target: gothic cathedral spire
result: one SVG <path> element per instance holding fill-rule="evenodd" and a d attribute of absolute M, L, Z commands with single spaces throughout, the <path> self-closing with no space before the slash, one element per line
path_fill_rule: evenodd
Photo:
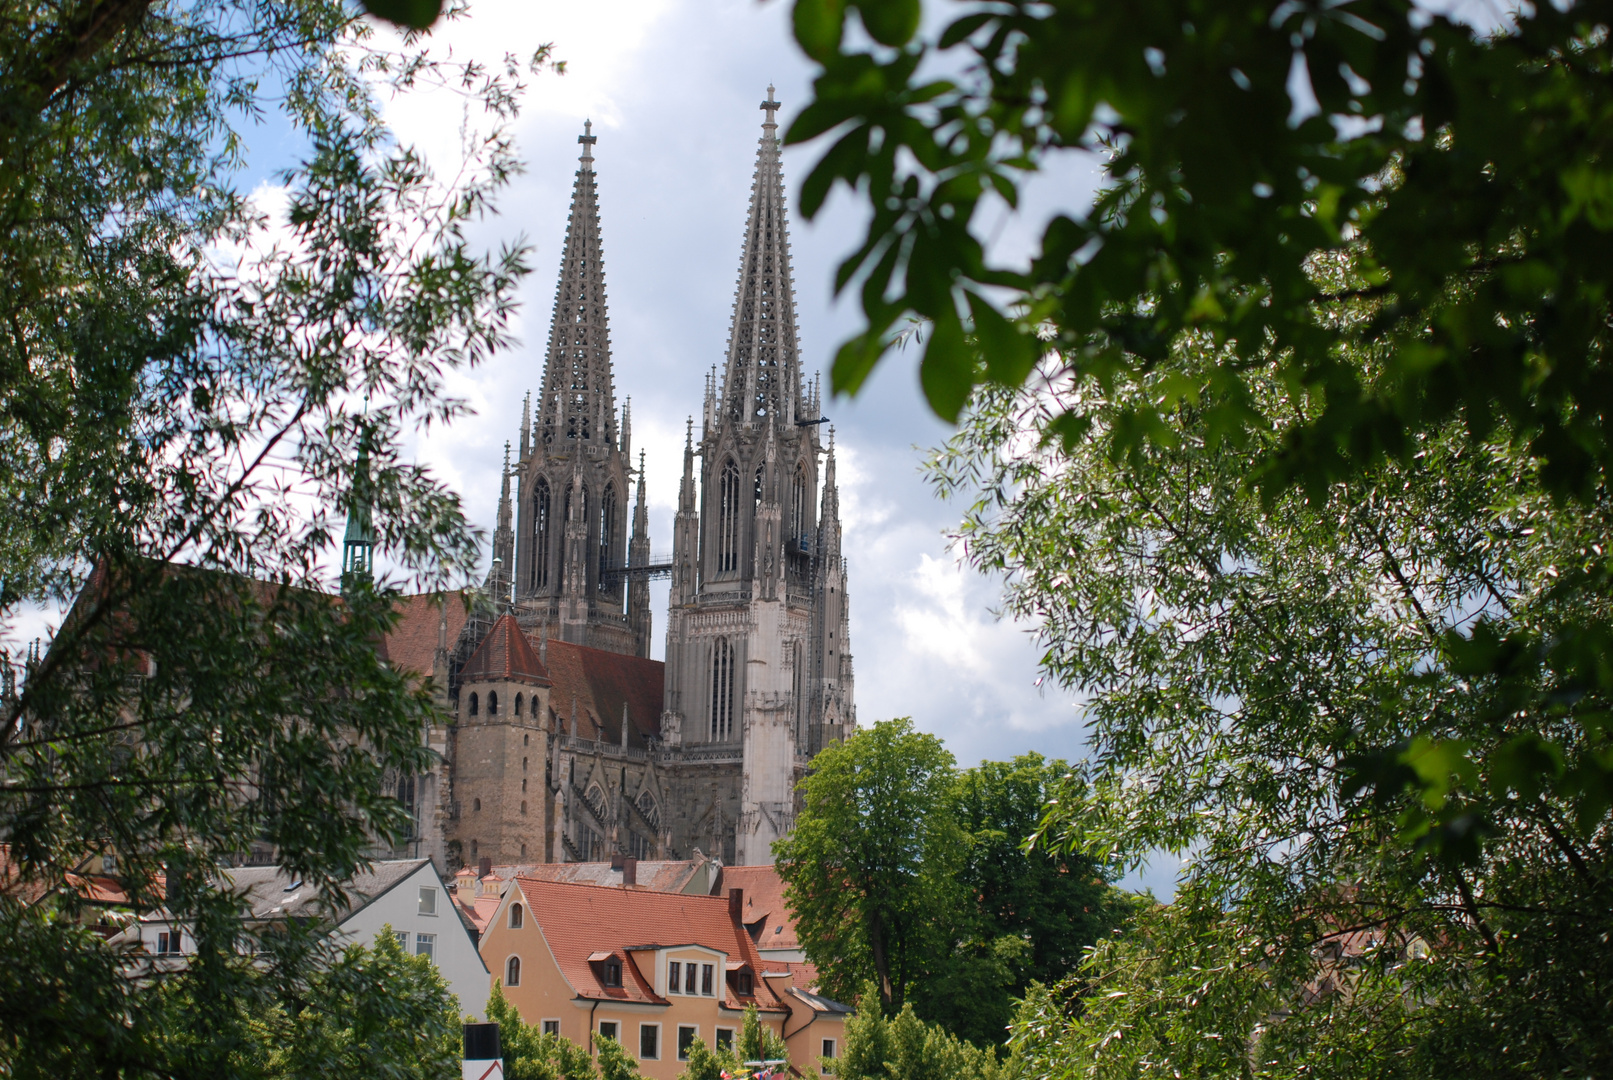
<path fill-rule="evenodd" d="M 594 147 L 597 140 L 588 121 L 577 141 L 582 145 L 563 248 L 542 383 L 535 415 L 528 419 L 523 408 L 520 461 L 514 466 L 519 485 L 513 579 L 516 612 L 525 627 L 572 642 L 621 653 L 648 656 L 647 631 L 636 635 L 629 619 L 626 585 L 630 422 L 625 408 L 619 417 L 615 404 Z"/>
<path fill-rule="evenodd" d="M 773 90 L 770 86 L 758 149 L 727 352 L 720 381 L 708 377 L 700 443 L 689 434 L 674 532 L 673 579 L 668 617 L 664 741 L 739 765 L 739 798 L 690 809 L 701 820 L 734 822 L 733 847 L 719 852 L 726 862 L 770 863 L 772 843 L 793 829 L 796 786 L 812 751 L 844 734 L 854 722 L 848 686 L 832 703 L 825 690 L 841 683 L 845 628 L 842 561 L 838 553 L 839 518 L 818 525 L 820 435 L 815 400 L 804 393 L 793 295 L 785 193 Z M 825 491 L 825 511 L 835 512 L 836 500 Z M 825 539 L 837 549 L 825 560 Z M 693 481 L 698 456 L 699 490 Z"/>

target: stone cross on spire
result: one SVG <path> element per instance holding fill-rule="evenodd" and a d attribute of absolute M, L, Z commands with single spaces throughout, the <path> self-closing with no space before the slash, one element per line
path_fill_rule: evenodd
<path fill-rule="evenodd" d="M 592 145 L 597 142 L 597 137 L 591 134 L 591 120 L 585 120 L 584 133 L 577 138 L 578 143 L 582 145 L 583 149 L 580 156 L 580 160 L 584 169 L 591 169 L 593 160 Z"/>
<path fill-rule="evenodd" d="M 768 88 L 768 98 L 761 103 L 760 108 L 768 113 L 764 123 L 764 129 L 772 130 L 777 127 L 775 113 L 782 105 L 774 97 L 775 87 L 770 84 Z"/>

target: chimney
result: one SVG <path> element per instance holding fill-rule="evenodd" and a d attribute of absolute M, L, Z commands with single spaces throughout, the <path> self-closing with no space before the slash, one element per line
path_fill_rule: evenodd
<path fill-rule="evenodd" d="M 636 886 L 636 871 L 639 859 L 628 857 L 623 861 L 622 874 L 622 884 L 624 888 Z"/>
<path fill-rule="evenodd" d="M 624 857 L 620 852 L 612 854 L 609 867 L 613 870 L 624 870 Z"/>
<path fill-rule="evenodd" d="M 456 899 L 461 904 L 465 906 L 474 906 L 476 894 L 476 880 L 468 873 L 457 874 L 454 882 Z"/>
<path fill-rule="evenodd" d="M 491 857 L 484 856 L 480 858 L 478 866 L 478 878 L 485 878 L 491 875 L 492 867 L 492 862 Z"/>
<path fill-rule="evenodd" d="M 728 890 L 728 904 L 730 916 L 737 921 L 743 923 L 743 889 L 736 887 Z"/>

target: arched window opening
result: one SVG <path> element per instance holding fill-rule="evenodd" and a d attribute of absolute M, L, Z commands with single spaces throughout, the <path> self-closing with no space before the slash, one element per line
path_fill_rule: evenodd
<path fill-rule="evenodd" d="M 643 791 L 637 798 L 635 804 L 647 822 L 654 828 L 659 831 L 660 827 L 659 811 L 654 798 L 649 791 Z"/>
<path fill-rule="evenodd" d="M 520 805 L 520 812 L 523 816 L 527 815 L 528 809 L 527 801 L 523 800 Z"/>
<path fill-rule="evenodd" d="M 469 705 L 468 714 L 473 717 L 479 716 L 479 702 L 478 695 L 473 691 L 469 697 Z"/>
<path fill-rule="evenodd" d="M 608 571 L 612 564 L 612 553 L 616 550 L 615 537 L 617 521 L 616 495 L 613 483 L 607 483 L 600 506 L 600 520 L 598 558 L 599 569 L 598 586 L 600 591 L 608 591 Z"/>
<path fill-rule="evenodd" d="M 547 481 L 540 478 L 537 483 L 533 501 L 533 552 L 531 564 L 531 586 L 534 590 L 548 587 L 549 581 L 550 546 L 552 523 L 550 490 Z"/>
<path fill-rule="evenodd" d="M 518 692 L 514 701 L 514 716 L 519 719 L 522 715 L 524 700 L 524 695 Z"/>
<path fill-rule="evenodd" d="M 489 716 L 496 716 L 498 712 L 498 697 L 496 691 L 490 691 L 487 700 L 487 710 Z"/>
<path fill-rule="evenodd" d="M 473 811 L 478 812 L 481 810 L 481 801 L 478 797 L 473 800 Z"/>
<path fill-rule="evenodd" d="M 511 906 L 509 914 L 509 927 L 513 929 L 520 929 L 523 925 L 523 906 L 518 903 Z"/>
<path fill-rule="evenodd" d="M 738 570 L 740 478 L 738 465 L 730 458 L 724 463 L 721 474 L 718 531 L 718 572 L 729 572 Z"/>
<path fill-rule="evenodd" d="M 506 965 L 505 986 L 510 987 L 520 986 L 521 964 L 519 957 L 512 956 L 508 960 Z"/>
<path fill-rule="evenodd" d="M 523 746 L 529 745 L 530 741 L 530 733 L 528 733 L 523 735 Z"/>
<path fill-rule="evenodd" d="M 713 649 L 711 667 L 710 736 L 711 741 L 725 741 L 731 737 L 733 726 L 735 667 L 734 649 L 726 638 L 718 638 Z"/>
<path fill-rule="evenodd" d="M 808 550 L 807 484 L 803 468 L 798 464 L 792 482 L 790 520 L 790 545 L 793 550 L 804 552 Z"/>

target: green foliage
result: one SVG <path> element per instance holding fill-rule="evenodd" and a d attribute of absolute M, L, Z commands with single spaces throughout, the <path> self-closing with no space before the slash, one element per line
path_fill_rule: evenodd
<path fill-rule="evenodd" d="M 846 1021 L 843 1055 L 828 1065 L 841 1080 L 995 1080 L 1017 1074 L 1000 1063 L 994 1050 L 978 1048 L 956 1037 L 939 1024 L 928 1024 L 918 1018 L 910 1003 L 888 1020 L 878 1005 L 878 987 L 869 981 L 860 996 L 858 1013 Z"/>
<path fill-rule="evenodd" d="M 1057 796 L 1070 767 L 1032 752 L 1009 762 L 987 762 L 959 773 L 948 808 L 967 840 L 958 874 L 966 898 L 954 922 L 955 938 L 950 958 L 937 957 L 927 976 L 915 987 L 912 997 L 919 1016 L 941 1022 L 953 1033 L 979 1045 L 1005 1040 L 1015 1001 L 1033 982 L 1056 983 L 1077 969 L 1085 949 L 1126 922 L 1137 901 L 1108 884 L 1102 871 L 1086 854 L 1026 846 L 1037 831 L 1048 802 Z"/>
<path fill-rule="evenodd" d="M 883 1001 L 900 1007 L 912 983 L 923 975 L 930 958 L 947 950 L 947 914 L 958 910 L 960 899 L 957 875 L 964 839 L 945 807 L 954 777 L 954 759 L 934 736 L 916 732 L 906 718 L 877 723 L 818 753 L 803 786 L 805 801 L 792 835 L 775 843 L 775 857 L 803 948 L 819 969 L 825 994 L 846 1001 L 866 979 L 876 981 Z"/>
<path fill-rule="evenodd" d="M 72 601 L 71 613 L 0 706 L 0 831 L 10 847 L 0 899 L 0 1072 L 62 1076 L 173 1071 L 177 1031 L 198 1071 L 226 1060 L 242 1025 L 266 1004 L 269 986 L 302 988 L 326 960 L 313 934 L 279 940 L 244 925 L 239 898 L 220 888 L 213 869 L 261 845 L 332 898 L 365 858 L 389 849 L 411 818 L 389 793 L 431 761 L 418 736 L 431 712 L 429 695 L 378 657 L 373 642 L 393 624 L 393 583 L 357 581 L 336 601 L 325 568 L 343 516 L 368 507 L 384 554 L 413 585 L 445 585 L 474 566 L 479 544 L 452 492 L 401 454 L 404 435 L 462 413 L 443 381 L 504 345 L 524 250 L 482 251 L 465 238 L 517 165 L 505 129 L 517 113 L 520 65 L 495 74 L 437 63 L 411 38 L 407 53 L 388 52 L 339 0 L 73 0 L 7 7 L 0 31 L 0 279 L 0 617 L 9 623 L 23 604 Z M 164 906 L 193 932 L 197 958 L 177 978 L 136 978 L 108 939 L 73 925 L 98 919 L 69 877 L 111 853 L 137 911 Z M 439 80 L 464 81 L 475 134 L 448 184 L 383 126 L 376 94 Z M 236 188 L 242 125 L 273 106 L 306 147 L 282 177 L 288 213 L 272 223 Z"/>
<path fill-rule="evenodd" d="M 515 1008 L 503 994 L 501 981 L 495 979 L 487 1010 L 487 1019 L 499 1024 L 505 1076 L 510 1080 L 595 1080 L 596 1069 L 587 1049 L 555 1034 L 544 1033 L 539 1025 L 525 1023 Z"/>
<path fill-rule="evenodd" d="M 1418 436 L 1412 462 L 1378 461 L 1313 500 L 1291 491 L 1263 504 L 1246 482 L 1280 434 L 1235 441 L 1218 433 L 1212 414 L 1180 400 L 1169 418 L 1172 440 L 1143 440 L 1117 455 L 1106 437 L 1176 380 L 1196 385 L 1226 359 L 1208 336 L 1176 350 L 1146 385 L 1096 394 L 1067 379 L 1031 393 L 986 393 L 933 471 L 943 492 L 980 492 L 962 530 L 975 565 L 1007 577 L 1009 612 L 1038 620 L 1048 673 L 1082 695 L 1093 756 L 1060 790 L 1037 844 L 1129 861 L 1161 848 L 1194 855 L 1172 908 L 1101 948 L 1081 980 L 1035 1002 L 1022 1036 L 1058 1076 L 1314 1075 L 1325 1059 L 1343 1076 L 1596 1075 L 1613 1068 L 1610 958 L 1600 942 L 1613 931 L 1613 840 L 1602 812 L 1584 812 L 1613 757 L 1604 723 L 1607 691 L 1541 662 L 1555 650 L 1600 649 L 1579 631 L 1613 613 L 1608 590 L 1563 585 L 1573 574 L 1599 574 L 1611 510 L 1608 498 L 1562 503 L 1528 448 L 1503 432 L 1482 443 L 1455 423 Z M 1064 449 L 1053 432 L 1078 393 L 1095 437 Z M 1262 411 L 1302 411 L 1284 382 L 1250 380 Z M 1520 782 L 1520 746 L 1558 783 Z M 1535 641 L 1534 652 L 1508 651 L 1505 642 Z M 1373 770 L 1411 773 L 1374 781 Z"/>
<path fill-rule="evenodd" d="M 1425 441 L 1454 425 L 1478 447 L 1500 438 L 1524 452 L 1539 487 L 1555 497 L 1598 502 L 1613 460 L 1605 330 L 1613 316 L 1613 177 L 1606 152 L 1613 101 L 1613 6 L 1605 0 L 1464 11 L 1499 23 L 1479 30 L 1401 0 L 1323 6 L 1232 0 L 1148 4 L 1146 12 L 1088 0 L 965 2 L 937 21 L 895 19 L 906 3 L 859 5 L 866 26 L 905 27 L 899 36 L 841 35 L 848 5 L 798 0 L 797 40 L 821 67 L 813 99 L 790 126 L 789 142 L 834 139 L 803 184 L 802 209 L 810 218 L 839 181 L 871 210 L 866 238 L 838 269 L 836 288 L 860 287 L 865 326 L 835 356 L 834 387 L 854 393 L 910 318 L 929 325 L 919 375 L 934 410 L 955 420 L 977 385 L 1036 385 L 1044 376 L 1071 383 L 1040 435 L 1071 449 L 1092 438 L 1118 457 L 1179 439 L 1176 410 L 1190 407 L 1205 438 L 1250 446 L 1241 483 L 1271 505 L 1295 489 L 1320 504 L 1383 462 L 1415 463 Z M 1433 725 L 1398 743 L 1364 749 L 1351 780 L 1394 797 L 1409 787 L 1435 803 L 1424 836 L 1460 856 L 1483 843 L 1490 825 L 1454 828 L 1440 818 L 1449 792 L 1502 784 L 1521 797 L 1543 789 L 1570 800 L 1576 821 L 1603 821 L 1613 807 L 1613 775 L 1606 760 L 1563 766 L 1563 746 L 1524 730 L 1517 745 L 1483 763 Z M 1464 624 L 1446 645 L 1511 708 L 1550 713 L 1558 699 L 1523 696 L 1547 681 L 1572 694 L 1613 692 L 1613 623 L 1586 615 L 1556 640 Z M 1012 204 L 1045 162 L 1088 154 L 1104 181 L 1088 213 L 1052 218 L 1029 267 L 992 267 L 971 228 L 990 195 Z M 1599 608 L 1611 575 L 1597 552 L 1561 580 Z M 1210 362 L 1184 373 L 1173 358 L 1179 349 L 1214 344 Z M 1582 710 L 1580 740 L 1601 738 L 1606 726 Z"/>
<path fill-rule="evenodd" d="M 788 1051 L 783 1039 L 762 1023 L 756 1005 L 752 1004 L 747 1005 L 735 1049 L 735 1054 L 738 1062 L 788 1059 Z"/>
<path fill-rule="evenodd" d="M 461 1057 L 461 1022 L 453 995 L 429 958 L 407 955 L 388 927 L 378 934 L 373 946 L 351 945 L 328 967 L 316 971 L 301 1002 L 277 1015 L 258 1029 L 268 1035 L 267 1076 L 287 1078 L 340 1075 L 370 1075 L 399 1080 L 453 1077 Z"/>
<path fill-rule="evenodd" d="M 882 974 L 877 958 L 882 950 L 890 970 L 890 1008 L 911 1002 L 919 1015 L 974 1043 L 995 1043 L 1005 1039 L 1014 1001 L 1034 981 L 1055 982 L 1075 970 L 1084 949 L 1125 921 L 1134 902 L 1110 886 L 1096 863 L 1081 852 L 1025 847 L 1039 827 L 1046 802 L 1056 794 L 1070 767 L 1034 754 L 958 772 L 940 742 L 903 720 L 880 723 L 820 753 L 806 782 L 806 803 L 794 833 L 775 849 L 803 948 L 817 967 L 825 994 L 842 1001 Z"/>
<path fill-rule="evenodd" d="M 597 1035 L 595 1040 L 600 1080 L 640 1080 L 636 1062 L 616 1039 Z"/>

